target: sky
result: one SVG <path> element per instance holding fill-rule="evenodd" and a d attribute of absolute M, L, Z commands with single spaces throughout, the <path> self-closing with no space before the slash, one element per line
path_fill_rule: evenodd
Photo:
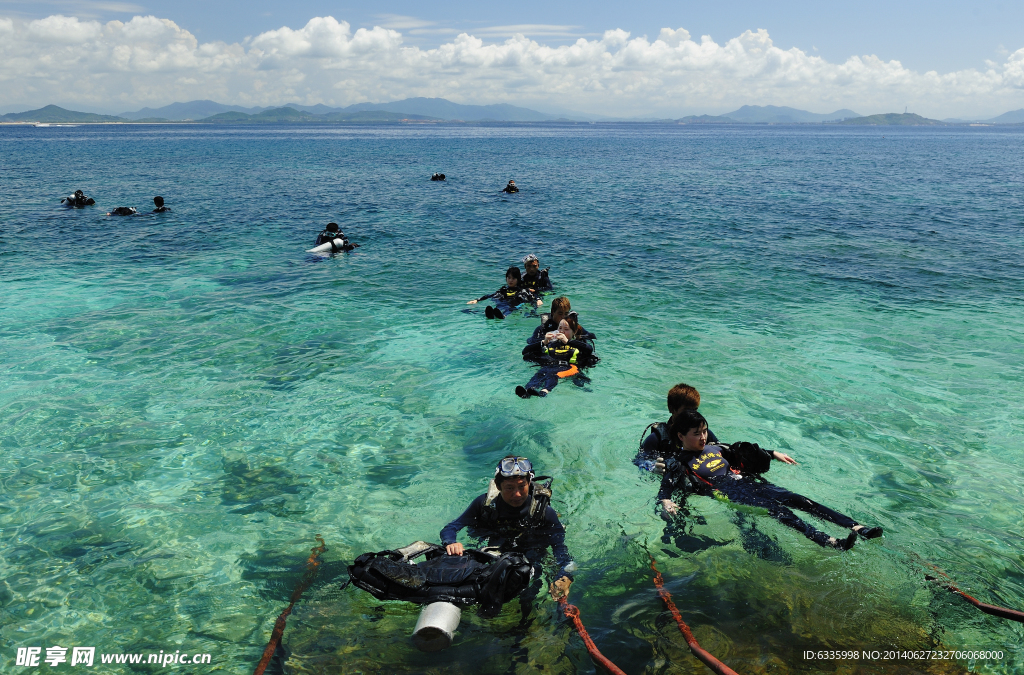
<path fill-rule="evenodd" d="M 820 113 L 847 107 L 863 114 L 909 110 L 930 117 L 986 118 L 1024 107 L 1024 2 L 862 1 L 855 3 L 722 1 L 718 2 L 581 2 L 577 0 L 528 0 L 512 3 L 382 1 L 375 3 L 253 0 L 249 2 L 42 0 L 30 2 L 0 0 L 0 111 L 20 110 L 52 103 L 81 110 L 117 112 L 200 98 L 241 105 L 382 102 L 416 96 L 438 96 L 462 103 L 511 103 L 548 111 L 576 111 L 621 116 L 670 116 L 727 112 L 743 105 L 787 105 Z"/>

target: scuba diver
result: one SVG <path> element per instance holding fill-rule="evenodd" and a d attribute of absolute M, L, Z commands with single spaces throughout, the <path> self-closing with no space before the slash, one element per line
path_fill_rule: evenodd
<path fill-rule="evenodd" d="M 434 173 L 431 177 L 430 181 L 444 181 L 447 179 L 446 178 L 445 174 L 441 173 Z"/>
<path fill-rule="evenodd" d="M 668 430 L 668 422 L 663 423 L 651 423 L 643 432 L 652 431 L 643 440 L 632 463 L 643 470 L 661 474 L 665 473 L 665 458 L 675 453 L 675 445 Z M 670 389 L 667 396 L 667 406 L 671 417 L 682 410 L 698 410 L 700 403 L 700 394 L 695 388 L 684 383 L 679 383 Z M 707 434 L 707 443 L 718 445 L 720 441 L 709 428 Z"/>
<path fill-rule="evenodd" d="M 523 258 L 523 261 L 526 272 L 522 279 L 522 285 L 527 288 L 539 293 L 553 290 L 553 286 L 548 276 L 549 268 L 541 270 L 538 258 L 533 254 L 529 254 Z"/>
<path fill-rule="evenodd" d="M 123 206 L 115 208 L 110 212 L 105 215 L 112 216 L 129 216 L 138 214 L 136 207 L 128 207 Z"/>
<path fill-rule="evenodd" d="M 171 211 L 170 207 L 164 206 L 164 200 L 162 196 L 156 196 L 153 200 L 155 207 L 151 213 L 163 213 Z"/>
<path fill-rule="evenodd" d="M 62 199 L 60 203 L 69 207 L 78 208 L 95 204 L 95 200 L 85 195 L 82 190 L 76 190 L 73 195 Z"/>
<path fill-rule="evenodd" d="M 559 296 L 552 301 L 550 314 L 542 314 L 541 319 L 541 325 L 537 327 L 531 337 L 526 340 L 528 345 L 540 344 L 547 333 L 557 330 L 562 320 L 568 318 L 572 315 L 572 323 L 575 327 L 575 333 L 572 339 L 588 341 L 592 343 L 596 336 L 579 325 L 577 313 L 572 311 L 569 299 L 565 296 Z"/>
<path fill-rule="evenodd" d="M 516 185 L 514 180 L 509 180 L 507 184 L 501 192 L 510 194 L 520 192 Z"/>
<path fill-rule="evenodd" d="M 344 233 L 339 231 L 339 227 L 337 223 L 331 222 L 318 234 L 314 244 L 314 248 L 326 243 L 331 243 L 331 252 L 334 253 L 345 251 L 350 251 L 359 246 L 358 244 L 353 244 L 345 237 Z"/>
<path fill-rule="evenodd" d="M 882 535 L 882 527 L 865 527 L 847 516 L 793 492 L 767 482 L 759 475 L 769 470 L 772 458 L 792 465 L 797 463 L 786 454 L 763 449 L 755 444 L 707 445 L 707 422 L 699 412 L 685 408 L 675 414 L 669 424 L 669 430 L 678 448 L 674 456 L 666 459 L 666 469 L 658 495 L 666 520 L 678 513 L 680 508 L 671 498 L 675 491 L 685 491 L 712 497 L 727 502 L 766 509 L 767 513 L 783 524 L 800 532 L 820 546 L 848 550 L 854 546 L 858 535 L 871 540 Z M 832 537 L 808 524 L 794 514 L 791 507 L 852 530 L 844 540 Z"/>
<path fill-rule="evenodd" d="M 578 368 L 595 365 L 599 360 L 594 354 L 593 344 L 583 339 L 574 339 L 578 326 L 575 313 L 571 311 L 566 319 L 560 321 L 558 330 L 545 334 L 540 343 L 528 344 L 523 350 L 523 359 L 540 365 L 539 369 L 525 386 L 516 386 L 515 393 L 521 398 L 529 398 L 533 396 L 546 397 L 562 379 L 573 378 L 573 383 L 580 387 L 590 381 Z"/>
<path fill-rule="evenodd" d="M 525 303 L 538 306 L 542 305 L 543 301 L 536 298 L 534 292 L 521 286 L 521 272 L 517 266 L 511 266 L 506 272 L 505 279 L 507 283 L 495 292 L 465 303 L 471 305 L 490 298 L 494 300 L 494 308 L 489 305 L 485 308 L 485 316 L 489 319 L 504 319 L 506 315 Z"/>
<path fill-rule="evenodd" d="M 559 568 L 548 591 L 555 600 L 568 596 L 576 566 L 565 544 L 565 530 L 550 502 L 551 496 L 551 480 L 543 476 L 536 480 L 531 461 L 524 457 L 508 456 L 499 461 L 487 493 L 479 495 L 459 517 L 446 525 L 441 531 L 440 540 L 450 556 L 462 556 L 465 550 L 462 544 L 457 542 L 458 532 L 467 527 L 469 536 L 480 539 L 488 537 L 488 546 L 498 547 L 501 552 L 514 551 L 523 553 L 539 574 L 542 560 L 547 548 L 551 547 L 555 561 Z M 524 621 L 539 589 L 536 584 L 525 591 L 521 597 Z"/>

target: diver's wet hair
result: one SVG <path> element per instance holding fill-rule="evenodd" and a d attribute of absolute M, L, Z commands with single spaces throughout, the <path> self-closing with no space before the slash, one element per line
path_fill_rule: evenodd
<path fill-rule="evenodd" d="M 333 222 L 327 224 L 326 228 L 325 228 L 327 232 L 338 232 L 339 228 L 338 224 Z"/>
<path fill-rule="evenodd" d="M 570 300 L 565 296 L 559 296 L 552 301 L 551 308 L 552 313 L 559 311 L 567 313 L 571 310 Z"/>
<path fill-rule="evenodd" d="M 670 434 L 674 442 L 677 439 L 679 434 L 686 435 L 691 430 L 695 428 L 707 428 L 707 421 L 697 410 L 691 409 L 683 409 L 674 415 L 669 423 Z"/>
<path fill-rule="evenodd" d="M 508 277 L 510 276 L 518 281 L 521 281 L 522 277 L 520 269 L 516 266 L 512 266 L 507 269 L 505 276 Z"/>
<path fill-rule="evenodd" d="M 162 196 L 156 196 L 153 200 L 156 207 L 162 207 L 164 204 L 164 200 Z"/>
<path fill-rule="evenodd" d="M 682 409 L 698 410 L 700 403 L 700 395 L 696 388 L 684 383 L 679 383 L 669 390 L 667 397 L 667 402 L 668 410 L 672 412 Z"/>

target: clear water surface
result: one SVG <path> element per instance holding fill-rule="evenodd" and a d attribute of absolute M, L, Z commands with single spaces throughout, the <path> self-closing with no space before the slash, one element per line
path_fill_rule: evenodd
<path fill-rule="evenodd" d="M 593 673 L 582 643 L 549 599 L 538 599 L 525 626 L 515 601 L 494 621 L 466 612 L 455 646 L 442 654 L 422 655 L 408 641 L 418 608 L 343 589 L 344 563 L 359 554 L 432 539 L 484 486 L 498 457 L 524 453 L 555 478 L 555 502 L 580 569 L 572 594 L 598 647 L 628 673 L 704 673 L 653 590 L 650 555 L 700 642 L 740 673 L 835 672 L 1020 672 L 1022 626 L 985 615 L 923 578 L 931 562 L 982 601 L 1024 609 L 1024 428 L 1024 130 L 603 125 L 213 127 L 179 126 L 0 127 L 0 669 L 11 673 L 18 646 L 95 646 L 101 652 L 208 651 L 214 662 L 194 672 L 250 673 L 319 533 L 330 546 L 322 573 L 288 621 L 287 673 Z M 653 502 L 657 486 L 629 464 L 645 424 L 666 418 L 664 392 L 679 380 L 700 388 L 703 411 L 722 440 L 750 440 L 794 455 L 799 467 L 774 466 L 770 479 L 887 530 L 845 554 L 824 550 L 772 521 L 695 497 L 685 535 L 666 542 Z M 500 286 L 503 269 L 534 251 L 597 340 L 601 360 L 584 388 L 563 384 L 546 399 L 519 400 L 512 391 L 533 373 L 518 352 L 538 319 L 519 315 L 491 323 L 464 302 Z M 819 663 L 803 659 L 805 649 L 1004 649 L 1003 661 Z M 330 219 L 363 247 L 352 254 L 325 258 L 303 252 Z M 174 209 L 164 216 L 105 217 L 113 205 L 147 206 L 157 193 Z M 78 187 L 98 199 L 98 207 L 65 211 L 58 200 Z M 510 177 L 523 189 L 517 196 L 498 193 Z"/>

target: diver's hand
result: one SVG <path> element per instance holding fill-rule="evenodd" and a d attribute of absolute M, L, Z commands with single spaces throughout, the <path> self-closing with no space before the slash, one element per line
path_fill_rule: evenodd
<path fill-rule="evenodd" d="M 668 499 L 663 499 L 661 502 L 665 514 L 670 515 L 676 515 L 679 511 L 678 507 L 675 503 Z"/>
<path fill-rule="evenodd" d="M 456 542 L 446 546 L 446 553 L 450 555 L 454 555 L 459 556 L 463 555 L 464 549 L 462 544 Z"/>
<path fill-rule="evenodd" d="M 555 580 L 551 585 L 549 591 L 553 600 L 557 601 L 568 597 L 568 596 L 572 581 L 569 577 L 564 576 Z"/>
<path fill-rule="evenodd" d="M 796 465 L 797 462 L 787 455 L 778 451 L 773 451 L 772 454 L 773 458 L 788 464 Z"/>
<path fill-rule="evenodd" d="M 469 305 L 476 304 L 480 301 L 474 299 L 474 300 L 469 301 L 465 304 Z"/>
<path fill-rule="evenodd" d="M 536 302 L 536 303 L 538 307 L 543 305 L 543 300 L 539 299 Z"/>
<path fill-rule="evenodd" d="M 653 472 L 659 474 L 664 474 L 666 471 L 666 463 L 664 457 L 656 457 L 654 464 Z"/>

